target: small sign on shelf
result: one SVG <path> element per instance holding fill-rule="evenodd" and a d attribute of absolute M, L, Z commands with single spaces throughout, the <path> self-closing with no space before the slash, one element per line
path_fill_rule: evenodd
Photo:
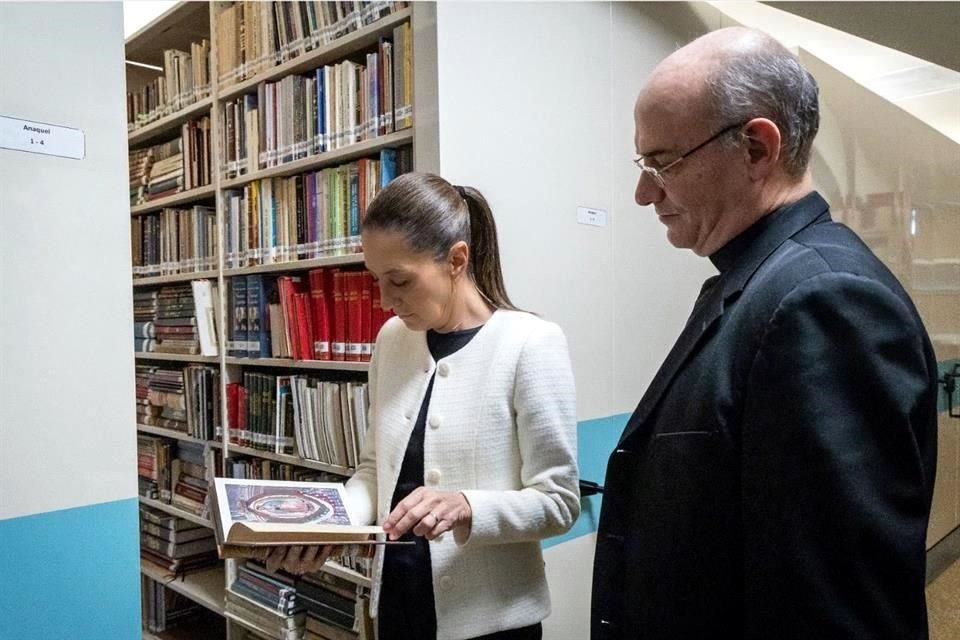
<path fill-rule="evenodd" d="M 0 115 L 0 148 L 83 160 L 85 153 L 85 137 L 82 130 L 73 128 L 32 121 Z"/>
<path fill-rule="evenodd" d="M 588 207 L 577 207 L 577 219 L 578 223 L 588 225 L 603 227 L 607 225 L 607 211 L 603 209 L 592 208 Z"/>

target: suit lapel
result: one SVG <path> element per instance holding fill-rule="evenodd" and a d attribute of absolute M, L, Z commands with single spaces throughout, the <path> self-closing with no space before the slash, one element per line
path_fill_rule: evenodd
<path fill-rule="evenodd" d="M 693 352 L 703 337 L 723 314 L 723 301 L 724 291 L 723 282 L 716 282 L 709 291 L 701 304 L 697 304 L 684 329 L 657 373 L 630 419 L 620 440 L 621 445 L 643 423 L 656 406 L 672 380 Z"/>
<path fill-rule="evenodd" d="M 762 263 L 785 241 L 811 224 L 830 221 L 829 206 L 818 193 L 812 192 L 796 202 L 783 208 L 760 221 L 755 228 L 731 242 L 742 246 L 732 248 L 737 255 L 735 264 L 716 281 L 701 304 L 699 300 L 684 329 L 629 420 L 620 440 L 620 446 L 641 427 L 651 414 L 674 378 L 724 312 L 725 302 L 739 295 Z"/>

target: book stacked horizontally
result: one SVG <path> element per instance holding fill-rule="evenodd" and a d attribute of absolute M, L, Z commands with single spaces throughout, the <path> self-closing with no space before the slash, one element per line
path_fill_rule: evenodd
<path fill-rule="evenodd" d="M 186 409 L 184 390 L 183 370 L 154 368 L 148 382 L 148 392 L 147 397 L 153 416 L 143 424 L 161 427 L 181 432 L 187 432 Z"/>
<path fill-rule="evenodd" d="M 259 628 L 271 632 L 271 637 L 293 640 L 300 640 L 304 634 L 305 615 L 298 601 L 293 579 L 281 573 L 270 572 L 262 564 L 252 561 L 248 561 L 238 566 L 236 579 L 230 586 L 225 595 L 225 610 L 228 616 L 236 616 L 246 620 L 254 621 Z"/>
<path fill-rule="evenodd" d="M 184 176 L 183 145 L 181 136 L 167 142 L 151 147 L 153 160 L 150 166 L 146 200 L 150 201 L 174 194 L 184 189 Z"/>
<path fill-rule="evenodd" d="M 191 284 L 164 287 L 159 291 L 157 317 L 154 324 L 158 342 L 155 349 L 157 352 L 183 354 L 199 354 L 200 348 L 192 289 Z"/>
<path fill-rule="evenodd" d="M 211 529 L 182 518 L 168 514 L 144 505 L 140 505 L 140 538 L 141 558 L 173 574 L 184 574 L 197 571 L 218 563 L 215 538 Z"/>
<path fill-rule="evenodd" d="M 133 295 L 134 305 L 134 351 L 139 352 L 153 352 L 156 347 L 155 321 L 159 307 L 158 291 L 135 291 Z"/>
<path fill-rule="evenodd" d="M 177 446 L 176 456 L 171 462 L 170 476 L 172 485 L 171 498 L 172 505 L 205 519 L 209 518 L 208 486 L 212 475 L 211 470 L 216 468 L 217 463 L 216 458 L 218 452 L 199 443 L 180 441 Z"/>
<path fill-rule="evenodd" d="M 138 487 L 140 496 L 151 499 L 169 502 L 170 498 L 170 482 L 169 467 L 172 454 L 175 446 L 174 442 L 168 439 L 144 434 L 137 434 L 138 471 Z"/>
<path fill-rule="evenodd" d="M 366 595 L 358 592 L 357 586 L 350 582 L 326 572 L 302 576 L 297 580 L 295 586 L 299 603 L 306 613 L 304 640 L 373 640 L 374 635 L 369 615 L 369 601 Z"/>
<path fill-rule="evenodd" d="M 128 158 L 130 194 L 130 202 L 131 206 L 142 204 L 146 202 L 147 188 L 149 181 L 150 168 L 153 160 L 154 159 L 150 148 L 143 149 L 131 150 Z"/>

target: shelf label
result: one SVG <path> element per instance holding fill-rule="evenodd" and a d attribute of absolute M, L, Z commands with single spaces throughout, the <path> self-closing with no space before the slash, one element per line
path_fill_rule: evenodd
<path fill-rule="evenodd" d="M 85 138 L 83 130 L 27 120 L 0 115 L 0 148 L 83 160 L 85 153 Z"/>
<path fill-rule="evenodd" d="M 577 207 L 577 219 L 578 223 L 588 225 L 603 227 L 607 225 L 607 211 L 603 209 L 584 207 Z"/>

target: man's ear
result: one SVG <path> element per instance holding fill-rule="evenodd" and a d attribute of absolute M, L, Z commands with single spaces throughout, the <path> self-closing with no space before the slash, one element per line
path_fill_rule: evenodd
<path fill-rule="evenodd" d="M 448 262 L 452 278 L 457 279 L 466 272 L 467 267 L 469 260 L 469 248 L 466 242 L 461 240 L 453 244 L 450 249 L 448 255 Z"/>
<path fill-rule="evenodd" d="M 745 139 L 743 144 L 747 155 L 748 171 L 751 179 L 758 180 L 769 176 L 780 161 L 781 143 L 781 136 L 778 126 L 772 121 L 766 118 L 754 118 L 743 127 L 742 134 Z"/>

